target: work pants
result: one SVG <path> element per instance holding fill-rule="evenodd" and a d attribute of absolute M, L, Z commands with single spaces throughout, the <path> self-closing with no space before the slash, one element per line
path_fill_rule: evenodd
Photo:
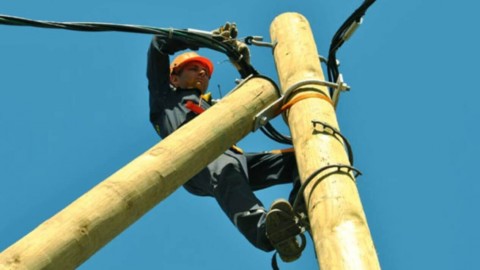
<path fill-rule="evenodd" d="M 200 196 L 210 196 L 215 198 L 222 209 L 237 228 L 255 247 L 269 252 L 274 249 L 265 235 L 265 226 L 266 210 L 261 202 L 255 195 L 253 191 L 262 189 L 279 184 L 292 183 L 293 187 L 289 197 L 292 204 L 300 185 L 294 153 L 273 154 L 269 153 L 253 153 L 239 154 L 230 150 L 228 150 L 185 184 L 185 189 L 191 193 Z"/>

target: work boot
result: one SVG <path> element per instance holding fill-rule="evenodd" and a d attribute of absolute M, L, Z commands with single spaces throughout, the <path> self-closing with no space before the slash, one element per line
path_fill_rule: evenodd
<path fill-rule="evenodd" d="M 272 244 L 273 245 L 284 262 L 292 262 L 299 258 L 305 246 L 304 243 L 299 243 L 297 236 L 301 233 L 301 229 L 298 224 L 298 220 L 295 215 L 292 207 L 288 201 L 283 199 L 279 199 L 272 204 L 271 208 L 266 217 L 266 230 L 267 236 Z"/>

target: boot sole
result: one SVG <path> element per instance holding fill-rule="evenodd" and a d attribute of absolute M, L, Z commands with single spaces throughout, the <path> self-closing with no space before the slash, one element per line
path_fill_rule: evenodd
<path fill-rule="evenodd" d="M 299 244 L 297 237 L 301 232 L 301 230 L 297 224 L 295 215 L 291 206 L 286 200 L 280 200 L 273 203 L 270 211 L 268 212 L 266 220 L 267 237 L 268 237 L 280 256 L 281 259 L 285 262 L 290 262 L 299 258 L 303 250 L 302 245 Z"/>

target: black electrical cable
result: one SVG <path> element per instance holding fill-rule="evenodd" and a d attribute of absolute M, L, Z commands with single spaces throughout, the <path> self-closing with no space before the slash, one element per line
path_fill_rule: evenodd
<path fill-rule="evenodd" d="M 335 34 L 332 39 L 329 51 L 328 61 L 327 59 L 328 77 L 329 81 L 336 83 L 339 75 L 340 74 L 338 68 L 336 56 L 337 51 L 349 37 L 353 33 L 352 28 L 359 25 L 363 16 L 364 16 L 366 11 L 376 0 L 365 0 L 360 7 L 355 10 L 340 27 Z M 268 137 L 280 143 L 287 144 L 292 144 L 292 140 L 291 137 L 285 136 L 280 133 L 272 126 L 268 122 L 268 124 L 261 128 L 262 132 Z M 332 95 L 334 90 L 330 89 Z"/>
<path fill-rule="evenodd" d="M 200 33 L 186 29 L 171 29 L 146 26 L 119 24 L 83 22 L 57 22 L 32 20 L 24 18 L 4 15 L 0 15 L 0 24 L 22 26 L 28 26 L 46 28 L 55 28 L 68 30 L 97 32 L 104 31 L 112 31 L 159 35 L 166 38 L 180 38 L 195 46 L 207 48 L 224 53 L 231 59 L 235 60 L 240 67 L 239 74 L 244 78 L 251 74 L 258 74 L 254 67 L 243 59 L 240 53 L 233 46 L 226 42 L 223 42 L 223 37 L 212 35 L 208 35 L 204 33 Z"/>
<path fill-rule="evenodd" d="M 148 26 L 118 24 L 85 22 L 58 22 L 34 20 L 18 17 L 3 15 L 0 14 L 0 24 L 9 25 L 64 29 L 64 30 L 87 31 L 93 32 L 112 31 L 148 34 L 154 34 L 166 38 L 176 38 L 184 40 L 189 44 L 199 47 L 203 47 L 218 51 L 225 54 L 230 58 L 236 60 L 240 67 L 239 71 L 242 78 L 245 78 L 252 74 L 258 74 L 254 67 L 241 58 L 241 54 L 236 51 L 234 47 L 223 41 L 222 37 L 207 34 L 200 31 L 192 31 L 190 30 L 157 28 Z M 261 128 L 262 132 L 268 137 L 280 143 L 287 144 L 292 144 L 290 138 L 279 133 L 271 124 L 267 123 L 267 125 Z"/>
<path fill-rule="evenodd" d="M 280 133 L 269 123 L 268 123 L 264 125 L 266 126 L 261 127 L 261 131 L 268 137 L 271 139 L 283 144 L 291 145 L 293 144 L 292 141 L 291 137 L 287 136 L 284 135 Z"/>
<path fill-rule="evenodd" d="M 253 66 L 242 58 L 242 56 L 233 46 L 226 42 L 224 42 L 222 37 L 197 32 L 186 29 L 159 28 L 146 26 L 104 23 L 80 22 L 59 22 L 32 20 L 24 18 L 4 15 L 0 15 L 0 24 L 23 26 L 29 26 L 47 28 L 55 28 L 68 30 L 97 32 L 102 31 L 112 31 L 159 35 L 165 38 L 177 38 L 182 39 L 194 46 L 208 48 L 225 54 L 231 59 L 235 60 L 240 67 L 239 72 L 242 78 L 245 78 L 252 74 L 259 74 Z M 336 82 L 338 78 L 339 74 L 336 58 L 336 52 L 348 38 L 349 32 L 353 24 L 359 24 L 366 11 L 376 0 L 365 0 L 363 4 L 343 23 L 332 39 L 327 64 L 329 81 Z M 279 133 L 269 122 L 261 130 L 266 136 L 280 143 L 287 144 L 292 144 L 292 138 Z"/>
<path fill-rule="evenodd" d="M 349 37 L 352 33 L 352 27 L 357 27 L 354 25 L 359 25 L 368 8 L 377 0 L 365 0 L 360 7 L 355 10 L 347 19 L 341 26 L 337 31 L 333 37 L 331 42 L 327 64 L 328 72 L 328 79 L 332 82 L 336 82 L 340 73 L 339 72 L 336 56 L 337 51 Z"/>

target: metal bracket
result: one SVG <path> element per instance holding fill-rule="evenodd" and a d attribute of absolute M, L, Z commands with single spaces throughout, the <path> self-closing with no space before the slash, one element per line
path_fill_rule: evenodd
<path fill-rule="evenodd" d="M 339 96 L 340 92 L 345 91 L 349 91 L 350 89 L 350 88 L 343 80 L 343 75 L 340 73 L 338 76 L 336 84 L 340 87 L 336 88 L 334 88 L 332 99 L 332 100 L 336 109 L 339 100 Z"/>
<path fill-rule="evenodd" d="M 281 97 L 272 103 L 267 107 L 256 115 L 254 118 L 255 121 L 253 131 L 255 131 L 259 128 L 263 126 L 271 119 L 277 116 L 280 112 L 281 108 L 290 98 L 293 93 L 299 88 L 306 85 L 312 84 L 319 85 L 341 90 L 348 90 L 349 86 L 343 82 L 339 83 L 334 83 L 326 81 L 315 79 L 308 79 L 306 80 L 300 81 L 290 86 Z M 314 88 L 310 88 L 307 90 L 323 92 Z M 288 122 L 285 115 L 283 115 L 284 120 L 288 126 Z"/>
<path fill-rule="evenodd" d="M 346 91 L 350 90 L 350 87 L 345 83 L 343 79 L 343 75 L 340 73 L 337 79 L 336 83 L 338 87 L 333 87 L 334 90 L 332 91 L 333 93 L 332 100 L 334 104 L 335 109 L 336 108 L 339 100 L 339 95 L 341 91 Z M 327 64 L 329 60 L 321 55 L 319 55 L 320 62 Z M 340 66 L 340 62 L 337 58 L 336 60 L 336 65 L 339 66 Z"/>
<path fill-rule="evenodd" d="M 253 131 L 255 131 L 259 128 L 267 124 L 269 120 L 275 118 L 278 114 L 280 111 L 283 104 L 283 96 L 282 96 L 257 114 L 254 118 L 254 124 Z"/>
<path fill-rule="evenodd" d="M 306 85 L 310 84 L 314 84 L 328 87 L 341 90 L 348 90 L 349 86 L 347 84 L 341 83 L 343 84 L 338 84 L 326 81 L 315 79 L 308 79 L 296 83 L 291 86 L 285 91 L 284 96 L 284 104 L 289 100 L 291 95 L 299 88 Z M 324 92 L 314 88 L 310 88 L 307 90 L 311 90 L 320 92 L 324 94 L 326 94 Z M 285 114 L 282 114 L 283 118 L 285 122 L 288 126 L 288 121 Z M 332 100 L 334 104 L 335 104 L 335 100 Z"/>
<path fill-rule="evenodd" d="M 341 90 L 348 90 L 349 88 L 348 84 L 342 83 L 343 84 L 334 83 L 322 80 L 314 79 L 307 79 L 298 82 L 292 85 L 286 90 L 284 95 L 285 99 L 285 103 L 287 102 L 290 97 L 295 91 L 296 89 L 305 85 L 312 84 L 314 84 L 328 87 Z"/>
<path fill-rule="evenodd" d="M 264 47 L 269 47 L 273 50 L 277 44 L 277 42 L 275 41 L 271 43 L 265 42 L 263 42 L 263 37 L 261 36 L 249 36 L 245 38 L 245 43 L 248 45 L 254 45 Z"/>

